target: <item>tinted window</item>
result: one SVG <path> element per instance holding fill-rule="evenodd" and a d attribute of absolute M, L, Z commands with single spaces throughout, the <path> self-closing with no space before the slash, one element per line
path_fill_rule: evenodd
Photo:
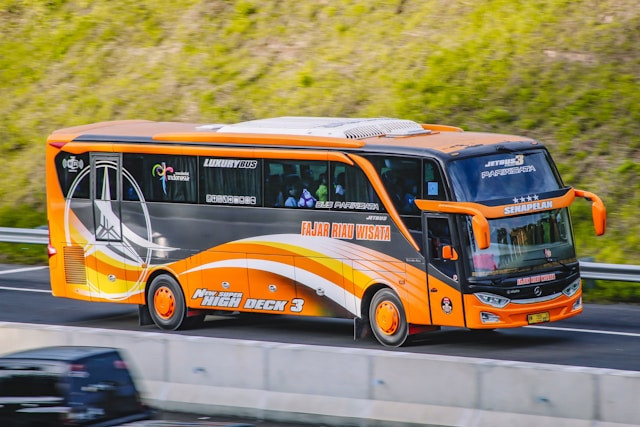
<path fill-rule="evenodd" d="M 333 202 L 332 207 L 336 210 L 351 210 L 381 212 L 384 208 L 371 184 L 362 170 L 355 167 L 341 163 L 331 163 L 331 190 L 329 196 L 329 200 Z"/>
<path fill-rule="evenodd" d="M 405 215 L 409 214 L 416 215 L 420 212 L 413 202 L 419 196 L 421 188 L 421 167 L 420 160 L 413 158 L 391 157 L 375 157 L 371 159 L 378 172 L 387 191 L 396 208 L 400 214 Z"/>
<path fill-rule="evenodd" d="M 447 199 L 443 181 L 439 166 L 437 165 L 435 161 L 429 160 L 424 160 L 423 167 L 423 181 L 422 198 L 429 200 L 445 200 Z"/>
<path fill-rule="evenodd" d="M 130 179 L 137 183 L 145 201 L 196 203 L 197 199 L 197 157 L 185 156 L 141 154 L 125 154 L 123 165 L 123 200 L 138 200 L 137 188 L 128 180 Z"/>
<path fill-rule="evenodd" d="M 486 156 L 462 159 L 451 162 L 449 167 L 454 191 L 459 201 L 482 201 L 534 197 L 538 194 L 560 189 L 561 184 L 548 155 L 543 151 L 520 153 L 503 153 Z"/>
<path fill-rule="evenodd" d="M 63 386 L 62 379 L 63 372 L 61 367 L 54 366 L 39 362 L 29 363 L 10 361 L 0 365 L 0 397 L 12 397 L 63 396 L 65 391 Z"/>
<path fill-rule="evenodd" d="M 73 154 L 64 152 L 60 152 L 56 157 L 55 163 L 60 185 L 62 192 L 65 197 L 80 198 L 88 199 L 90 195 L 90 178 L 88 173 L 90 164 L 88 153 L 82 154 Z"/>
<path fill-rule="evenodd" d="M 399 213 L 404 216 L 408 215 L 413 216 L 419 215 L 420 211 L 414 203 L 415 198 L 434 200 L 447 200 L 446 193 L 440 168 L 434 160 L 392 156 L 370 156 L 369 159 L 376 169 L 390 197 Z"/>
<path fill-rule="evenodd" d="M 207 204 L 240 205 L 260 206 L 262 202 L 261 197 L 261 160 L 249 159 L 239 159 L 200 157 L 200 203 Z"/>
<path fill-rule="evenodd" d="M 446 275 L 456 280 L 456 266 L 455 261 L 442 258 L 442 252 L 443 247 L 452 244 L 451 233 L 449 227 L 449 221 L 447 218 L 429 217 L 427 222 L 428 224 L 428 251 L 431 264 Z"/>
<path fill-rule="evenodd" d="M 96 200 L 119 200 L 118 187 L 118 180 L 117 175 L 118 171 L 117 167 L 118 167 L 117 163 L 111 160 L 101 159 L 95 159 L 95 194 L 94 196 Z"/>
<path fill-rule="evenodd" d="M 322 161 L 265 160 L 265 206 L 277 207 L 311 209 L 315 208 L 318 201 L 327 201 L 329 196 L 327 171 L 329 163 Z"/>

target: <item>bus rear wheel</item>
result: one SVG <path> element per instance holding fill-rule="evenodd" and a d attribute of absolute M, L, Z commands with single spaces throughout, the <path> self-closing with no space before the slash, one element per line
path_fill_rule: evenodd
<path fill-rule="evenodd" d="M 403 306 L 399 298 L 391 289 L 384 288 L 377 291 L 372 298 L 369 308 L 369 318 L 371 328 L 377 340 L 383 345 L 391 347 L 399 347 L 406 341 L 408 334 L 408 326 Z"/>
<path fill-rule="evenodd" d="M 185 299 L 180 286 L 174 278 L 166 274 L 161 274 L 154 278 L 151 283 L 149 289 L 148 298 L 149 312 L 155 324 L 162 329 L 171 330 L 176 330 L 182 326 L 186 317 L 186 308 Z"/>

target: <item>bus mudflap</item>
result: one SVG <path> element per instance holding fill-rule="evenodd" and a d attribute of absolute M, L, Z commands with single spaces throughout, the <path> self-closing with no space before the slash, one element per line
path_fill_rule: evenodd
<path fill-rule="evenodd" d="M 147 305 L 138 305 L 138 312 L 139 326 L 142 326 L 154 324 L 153 320 L 151 316 Z"/>
<path fill-rule="evenodd" d="M 363 339 L 371 335 L 371 331 L 370 326 L 368 319 L 359 317 L 354 317 L 354 340 L 358 340 Z"/>

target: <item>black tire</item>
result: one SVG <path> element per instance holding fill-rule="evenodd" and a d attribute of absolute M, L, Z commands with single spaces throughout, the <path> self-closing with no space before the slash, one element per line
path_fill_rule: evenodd
<path fill-rule="evenodd" d="M 394 347 L 399 347 L 406 341 L 408 334 L 408 324 L 403 306 L 398 296 L 390 288 L 384 288 L 377 291 L 372 298 L 369 308 L 369 319 L 371 328 L 377 340 L 385 346 Z"/>
<path fill-rule="evenodd" d="M 177 281 L 172 277 L 166 274 L 161 274 L 154 278 L 150 285 L 147 300 L 149 308 L 149 312 L 154 322 L 159 328 L 167 330 L 177 330 L 183 325 L 186 318 L 186 308 L 185 299 L 181 288 Z"/>

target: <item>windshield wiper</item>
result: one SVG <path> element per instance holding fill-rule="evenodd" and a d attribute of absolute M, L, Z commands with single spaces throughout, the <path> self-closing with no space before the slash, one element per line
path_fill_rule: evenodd
<path fill-rule="evenodd" d="M 536 258 L 526 259 L 526 261 L 539 261 L 543 260 L 548 262 L 551 263 L 556 263 L 562 266 L 565 270 L 570 271 L 574 271 L 576 267 L 571 267 L 559 260 L 560 259 L 549 257 L 539 257 L 541 258 Z"/>
<path fill-rule="evenodd" d="M 520 150 L 509 148 L 501 144 L 497 144 L 495 148 L 495 151 L 500 153 L 501 152 L 513 153 L 514 152 L 518 151 Z"/>

